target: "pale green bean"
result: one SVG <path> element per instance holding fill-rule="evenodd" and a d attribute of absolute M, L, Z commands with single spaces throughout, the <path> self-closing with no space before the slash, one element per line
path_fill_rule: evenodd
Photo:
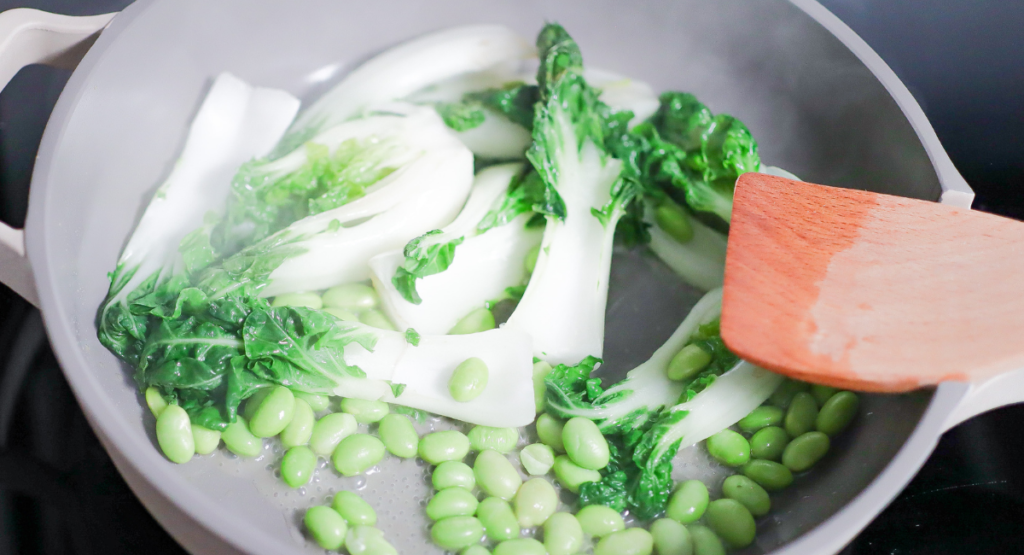
<path fill-rule="evenodd" d="M 167 401 L 163 397 L 157 388 L 151 386 L 146 389 L 145 394 L 145 398 L 147 405 L 154 417 L 158 418 L 163 411 L 168 405 Z"/>
<path fill-rule="evenodd" d="M 279 295 L 275 298 L 271 305 L 273 307 L 282 307 L 286 306 L 297 307 L 303 307 L 318 310 L 324 306 L 321 297 L 315 293 L 310 293 L 300 292 L 298 293 L 290 293 Z"/>
<path fill-rule="evenodd" d="M 782 423 L 785 413 L 781 408 L 769 405 L 765 405 L 756 408 L 736 424 L 743 432 L 752 433 L 769 426 L 778 426 Z"/>
<path fill-rule="evenodd" d="M 783 426 L 786 431 L 791 437 L 795 438 L 814 429 L 818 411 L 817 403 L 812 395 L 807 392 L 798 392 L 794 396 L 786 412 Z"/>
<path fill-rule="evenodd" d="M 688 480 L 681 484 L 670 497 L 667 509 L 667 516 L 683 524 L 695 522 L 702 517 L 709 503 L 709 493 L 706 486 L 700 480 Z"/>
<path fill-rule="evenodd" d="M 440 490 L 452 487 L 460 487 L 467 490 L 471 490 L 475 487 L 476 481 L 473 469 L 461 461 L 446 461 L 437 465 L 432 474 L 432 483 L 435 489 Z"/>
<path fill-rule="evenodd" d="M 563 428 L 562 436 L 563 444 L 567 454 L 574 463 L 583 468 L 591 470 L 599 470 L 607 466 L 610 459 L 610 453 L 607 441 L 596 425 L 592 420 L 581 417 L 574 417 L 566 422 Z"/>
<path fill-rule="evenodd" d="M 517 445 L 519 438 L 519 433 L 517 428 L 500 428 L 484 426 L 476 426 L 467 434 L 472 451 L 481 451 L 485 449 L 491 449 L 503 454 L 511 452 Z"/>
<path fill-rule="evenodd" d="M 319 546 L 330 551 L 340 549 L 345 542 L 347 529 L 347 525 L 344 519 L 335 511 L 329 507 L 321 506 L 314 506 L 307 510 L 304 516 L 304 523 L 307 529 Z"/>
<path fill-rule="evenodd" d="M 642 528 L 632 528 L 613 533 L 601 539 L 594 550 L 594 555 L 651 555 L 654 546 L 652 535 L 646 530 Z"/>
<path fill-rule="evenodd" d="M 284 430 L 293 417 L 294 413 L 294 396 L 288 388 L 281 386 L 274 386 L 258 405 L 249 423 L 250 430 L 256 437 L 267 438 L 277 435 Z"/>
<path fill-rule="evenodd" d="M 358 424 L 352 415 L 343 413 L 330 413 L 319 419 L 314 426 L 310 439 L 309 445 L 316 454 L 323 457 L 330 457 L 341 440 L 356 432 Z"/>
<path fill-rule="evenodd" d="M 789 436 L 782 428 L 775 426 L 770 426 L 757 431 L 750 440 L 751 457 L 755 459 L 763 459 L 775 461 L 779 461 L 786 446 L 790 440 Z"/>
<path fill-rule="evenodd" d="M 458 487 L 453 487 L 438 491 L 429 501 L 425 510 L 428 517 L 435 521 L 454 516 L 472 516 L 477 512 L 478 502 L 475 496 L 466 489 Z"/>
<path fill-rule="evenodd" d="M 597 482 L 601 480 L 601 475 L 598 471 L 585 469 L 577 465 L 566 455 L 560 455 L 555 458 L 553 468 L 557 479 L 562 486 L 574 493 L 578 493 L 581 485 L 587 482 Z"/>
<path fill-rule="evenodd" d="M 835 394 L 826 401 L 818 415 L 815 424 L 817 430 L 829 436 L 834 436 L 845 430 L 853 420 L 858 410 L 859 398 L 855 393 L 848 391 L 843 391 Z"/>
<path fill-rule="evenodd" d="M 401 458 L 411 458 L 417 455 L 418 449 L 419 437 L 411 421 L 407 416 L 399 414 L 388 414 L 379 421 L 378 434 L 388 451 Z"/>
<path fill-rule="evenodd" d="M 229 424 L 222 433 L 221 437 L 229 451 L 239 456 L 246 457 L 256 457 L 262 452 L 263 446 L 262 439 L 256 437 L 249 431 L 248 424 L 243 416 L 238 415 L 234 423 Z"/>
<path fill-rule="evenodd" d="M 386 330 L 395 331 L 396 329 L 394 325 L 383 312 L 373 309 L 362 312 L 359 315 L 359 321 L 368 326 Z"/>
<path fill-rule="evenodd" d="M 748 441 L 740 434 L 730 429 L 725 429 L 709 437 L 706 442 L 706 446 L 708 451 L 713 457 L 726 466 L 735 467 L 741 466 L 750 460 L 750 446 Z"/>
<path fill-rule="evenodd" d="M 544 545 L 534 538 L 518 538 L 499 543 L 495 548 L 494 555 L 546 555 L 546 551 Z"/>
<path fill-rule="evenodd" d="M 365 525 L 357 525 L 350 528 L 345 540 L 345 545 L 346 549 L 350 555 L 397 555 L 397 550 L 389 543 L 385 539 L 382 531 L 371 526 Z"/>
<path fill-rule="evenodd" d="M 308 444 L 311 437 L 316 420 L 313 410 L 306 401 L 300 398 L 295 398 L 293 414 L 291 420 L 280 434 L 281 444 L 287 448 Z"/>
<path fill-rule="evenodd" d="M 433 465 L 437 465 L 442 462 L 462 460 L 469 452 L 470 444 L 466 435 L 456 431 L 440 431 L 427 434 L 421 438 L 418 445 L 418 453 L 420 458 Z"/>
<path fill-rule="evenodd" d="M 431 529 L 431 537 L 435 544 L 445 549 L 455 551 L 478 543 L 484 535 L 483 527 L 479 520 L 470 516 L 456 516 L 443 519 L 435 522 Z"/>
<path fill-rule="evenodd" d="M 689 532 L 685 526 L 670 518 L 661 518 L 652 523 L 650 528 L 655 550 L 658 555 L 693 555 L 693 541 Z"/>
<path fill-rule="evenodd" d="M 538 416 L 535 426 L 540 440 L 543 444 L 547 445 L 555 451 L 559 453 L 565 453 L 565 449 L 562 438 L 564 422 L 555 418 L 545 413 Z"/>
<path fill-rule="evenodd" d="M 583 530 L 578 520 L 572 514 L 564 512 L 556 512 L 547 519 L 543 526 L 543 543 L 549 555 L 575 555 L 583 545 Z"/>
<path fill-rule="evenodd" d="M 521 485 L 515 495 L 513 504 L 520 526 L 524 528 L 531 528 L 542 525 L 557 510 L 558 496 L 550 482 L 542 478 L 532 478 Z"/>
<path fill-rule="evenodd" d="M 697 374 L 709 365 L 712 360 L 712 355 L 696 344 L 690 344 L 682 348 L 670 361 L 666 371 L 668 378 L 675 381 L 685 381 L 693 379 Z"/>
<path fill-rule="evenodd" d="M 340 408 L 341 412 L 353 415 L 358 423 L 368 424 L 378 422 L 389 414 L 390 410 L 389 406 L 386 402 L 353 398 L 343 398 L 340 402 Z"/>
<path fill-rule="evenodd" d="M 489 378 L 489 369 L 484 361 L 476 357 L 472 357 L 465 360 L 454 369 L 448 381 L 448 390 L 453 399 L 458 402 L 468 402 L 473 400 L 483 393 L 487 386 Z"/>
<path fill-rule="evenodd" d="M 486 535 L 489 540 L 497 542 L 509 540 L 519 536 L 521 528 L 510 504 L 506 501 L 497 497 L 488 497 L 479 503 L 475 514 L 484 527 Z"/>
<path fill-rule="evenodd" d="M 221 439 L 221 431 L 212 430 L 196 424 L 191 425 L 193 440 L 194 438 L 195 452 L 198 454 L 203 455 L 211 453 L 218 447 Z"/>
<path fill-rule="evenodd" d="M 705 526 L 695 525 L 688 526 L 694 546 L 693 555 L 725 555 L 726 551 L 721 539 L 711 530 Z"/>
<path fill-rule="evenodd" d="M 285 453 L 281 461 L 281 477 L 291 488 L 298 488 L 308 483 L 311 479 L 317 463 L 317 456 L 312 450 L 305 446 L 297 446 L 289 449 Z"/>
<path fill-rule="evenodd" d="M 830 441 L 827 435 L 818 431 L 811 431 L 793 439 L 786 447 L 782 455 L 782 463 L 793 472 L 802 472 L 811 468 L 827 453 L 830 447 Z"/>
<path fill-rule="evenodd" d="M 168 405 L 161 413 L 156 422 L 156 434 L 158 442 L 165 456 L 173 462 L 180 464 L 190 461 L 195 453 L 195 445 L 189 417 L 185 410 L 177 405 Z"/>
<path fill-rule="evenodd" d="M 347 283 L 327 289 L 322 296 L 323 305 L 329 307 L 348 309 L 356 312 L 374 308 L 378 305 L 378 296 L 374 288 L 362 283 Z"/>
<path fill-rule="evenodd" d="M 749 478 L 741 474 L 736 474 L 725 479 L 722 488 L 723 495 L 728 498 L 736 500 L 747 508 L 753 516 L 758 517 L 766 515 L 770 510 L 771 504 L 769 495 L 765 489 Z"/>
<path fill-rule="evenodd" d="M 323 311 L 332 315 L 345 322 L 360 322 L 358 314 L 348 309 L 332 307 L 324 307 Z"/>
<path fill-rule="evenodd" d="M 474 475 L 478 486 L 487 494 L 507 501 L 512 500 L 516 492 L 522 484 L 522 480 L 519 474 L 505 456 L 493 450 L 485 450 L 479 453 L 474 464 Z"/>
<path fill-rule="evenodd" d="M 273 387 L 262 387 L 250 396 L 246 400 L 241 413 L 248 423 L 252 418 L 265 397 L 273 390 Z"/>
<path fill-rule="evenodd" d="M 366 434 L 354 434 L 342 439 L 332 454 L 332 463 L 338 472 L 347 477 L 361 474 L 380 462 L 384 456 L 385 448 L 382 442 L 376 437 Z"/>
<path fill-rule="evenodd" d="M 331 506 L 336 511 L 352 526 L 360 525 L 373 526 L 377 524 L 377 516 L 374 510 L 368 503 L 355 493 L 347 490 L 342 490 L 334 496 Z"/>
<path fill-rule="evenodd" d="M 465 549 L 460 552 L 459 555 L 492 555 L 490 551 L 485 547 L 481 545 L 472 545 Z"/>
<path fill-rule="evenodd" d="M 711 502 L 708 507 L 706 517 L 709 527 L 731 547 L 736 548 L 746 547 L 752 543 L 756 534 L 756 525 L 752 515 L 743 504 L 733 499 L 723 498 Z"/>
<path fill-rule="evenodd" d="M 613 509 L 600 505 L 589 505 L 580 509 L 576 516 L 584 533 L 593 537 L 603 537 L 608 535 L 625 529 L 625 524 L 622 515 Z"/>
<path fill-rule="evenodd" d="M 535 476 L 539 476 L 544 475 L 550 471 L 554 464 L 555 456 L 552 448 L 541 443 L 537 443 L 528 445 L 521 450 L 519 455 L 521 464 L 528 474 Z"/>
<path fill-rule="evenodd" d="M 327 409 L 329 405 L 329 397 L 325 395 L 315 394 L 303 392 L 293 391 L 294 396 L 298 399 L 304 400 L 310 407 L 314 411 L 321 411 Z"/>
<path fill-rule="evenodd" d="M 496 328 L 494 316 L 492 312 L 486 308 L 479 308 L 471 312 L 460 320 L 448 333 L 450 335 L 456 335 L 476 333 Z"/>

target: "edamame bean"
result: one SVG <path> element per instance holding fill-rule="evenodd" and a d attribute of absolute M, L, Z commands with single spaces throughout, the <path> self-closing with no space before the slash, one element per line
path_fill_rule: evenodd
<path fill-rule="evenodd" d="M 807 383 L 791 379 L 786 379 L 772 394 L 768 399 L 769 404 L 776 406 L 785 410 L 788 408 L 796 393 L 808 391 L 811 387 Z"/>
<path fill-rule="evenodd" d="M 308 483 L 312 477 L 317 461 L 317 456 L 312 450 L 305 446 L 296 446 L 287 450 L 282 458 L 281 465 L 281 477 L 291 488 L 297 488 Z"/>
<path fill-rule="evenodd" d="M 460 461 L 446 461 L 437 465 L 432 474 L 432 483 L 435 489 L 440 490 L 452 487 L 460 487 L 467 490 L 472 490 L 475 486 L 476 481 L 472 468 Z"/>
<path fill-rule="evenodd" d="M 748 441 L 740 434 L 730 429 L 725 429 L 715 434 L 708 438 L 706 444 L 708 452 L 716 459 L 724 465 L 732 467 L 737 467 L 747 463 L 750 459 L 750 446 Z"/>
<path fill-rule="evenodd" d="M 355 313 L 347 309 L 331 307 L 324 307 L 323 311 L 328 313 L 336 317 L 340 320 L 347 322 L 359 322 L 359 316 Z"/>
<path fill-rule="evenodd" d="M 478 358 L 472 357 L 459 364 L 452 373 L 448 381 L 448 390 L 453 399 L 458 402 L 468 402 L 478 397 L 486 389 L 490 372 L 485 362 Z"/>
<path fill-rule="evenodd" d="M 352 526 L 360 525 L 373 526 L 377 524 L 377 516 L 374 510 L 368 503 L 355 493 L 347 490 L 342 490 L 335 495 L 332 501 L 332 508 L 336 511 Z"/>
<path fill-rule="evenodd" d="M 689 532 L 685 526 L 670 518 L 663 518 L 655 521 L 651 526 L 650 531 L 653 541 L 655 550 L 658 555 L 693 555 L 693 542 Z"/>
<path fill-rule="evenodd" d="M 684 210 L 674 202 L 667 199 L 660 203 L 655 210 L 655 221 L 659 228 L 663 230 L 680 244 L 688 243 L 693 237 L 694 232 L 688 216 Z"/>
<path fill-rule="evenodd" d="M 550 471 L 554 464 L 555 457 L 553 449 L 546 445 L 540 443 L 536 443 L 524 447 L 520 452 L 520 460 L 521 464 L 528 474 L 535 476 L 543 475 Z"/>
<path fill-rule="evenodd" d="M 830 436 L 834 436 L 845 430 L 855 417 L 859 403 L 859 398 L 855 393 L 848 391 L 842 391 L 832 396 L 823 406 L 816 419 L 816 426 L 817 430 Z"/>
<path fill-rule="evenodd" d="M 303 519 L 305 526 L 319 546 L 328 550 L 339 550 L 345 542 L 347 529 L 347 525 L 344 519 L 335 511 L 329 507 L 323 506 L 314 506 L 307 510 Z"/>
<path fill-rule="evenodd" d="M 600 505 L 589 505 L 584 507 L 575 515 L 580 524 L 582 531 L 586 534 L 593 537 L 603 537 L 608 535 L 625 529 L 624 521 L 621 514 L 613 509 Z"/>
<path fill-rule="evenodd" d="M 690 344 L 683 347 L 671 360 L 666 371 L 668 378 L 675 381 L 683 381 L 692 379 L 712 361 L 712 355 L 699 346 L 694 344 Z"/>
<path fill-rule="evenodd" d="M 249 397 L 246 400 L 242 414 L 248 423 L 252 418 L 265 397 L 273 390 L 273 387 L 264 387 L 259 389 Z"/>
<path fill-rule="evenodd" d="M 250 431 L 257 437 L 265 438 L 277 435 L 285 429 L 294 416 L 294 396 L 288 388 L 281 386 L 274 386 L 258 406 L 249 423 Z"/>
<path fill-rule="evenodd" d="M 472 516 L 477 512 L 478 502 L 475 496 L 467 490 L 459 487 L 454 487 L 438 491 L 430 500 L 426 507 L 426 512 L 429 518 L 435 521 L 454 516 Z"/>
<path fill-rule="evenodd" d="M 514 509 L 520 526 L 524 528 L 531 528 L 542 525 L 556 510 L 558 503 L 558 497 L 552 485 L 546 480 L 542 478 L 533 478 L 523 483 L 514 497 Z"/>
<path fill-rule="evenodd" d="M 817 404 L 812 395 L 807 392 L 798 392 L 793 398 L 787 411 L 784 421 L 784 428 L 789 435 L 794 438 L 814 429 L 818 411 Z"/>
<path fill-rule="evenodd" d="M 145 400 L 154 417 L 158 418 L 168 404 L 157 388 L 151 386 L 146 389 L 145 394 Z"/>
<path fill-rule="evenodd" d="M 368 326 L 386 330 L 395 331 L 396 329 L 394 325 L 383 312 L 375 309 L 371 309 L 359 314 L 359 321 Z"/>
<path fill-rule="evenodd" d="M 695 522 L 702 517 L 709 503 L 709 493 L 705 484 L 698 480 L 689 480 L 682 483 L 671 496 L 667 508 L 666 515 L 676 521 L 685 524 Z"/>
<path fill-rule="evenodd" d="M 381 419 L 378 428 L 378 435 L 390 453 L 401 458 L 410 458 L 416 456 L 418 449 L 419 437 L 411 421 L 407 416 L 399 414 L 388 414 Z"/>
<path fill-rule="evenodd" d="M 325 395 L 314 394 L 310 393 L 293 391 L 293 395 L 298 399 L 304 400 L 314 412 L 327 409 L 329 405 L 329 397 Z"/>
<path fill-rule="evenodd" d="M 706 519 L 710 528 L 723 539 L 726 544 L 734 548 L 746 547 L 752 543 L 756 534 L 756 525 L 751 514 L 744 505 L 733 499 L 723 498 L 711 502 L 706 513 Z"/>
<path fill-rule="evenodd" d="M 273 307 L 283 307 L 287 306 L 296 307 L 304 307 L 316 310 L 322 309 L 323 305 L 322 299 L 318 294 L 301 292 L 302 293 L 292 293 L 282 294 L 275 297 L 271 305 Z"/>
<path fill-rule="evenodd" d="M 373 400 L 368 400 L 352 398 L 343 398 L 340 402 L 340 408 L 341 412 L 353 415 L 358 423 L 362 423 L 366 424 L 378 422 L 390 413 L 389 405 L 385 402 Z"/>
<path fill-rule="evenodd" d="M 469 452 L 470 444 L 467 436 L 457 431 L 441 431 L 428 434 L 420 439 L 418 446 L 418 453 L 421 458 L 430 464 L 437 465 L 442 462 L 462 460 Z"/>
<path fill-rule="evenodd" d="M 540 243 L 532 248 L 526 253 L 524 261 L 524 268 L 528 274 L 532 274 L 535 268 L 537 261 L 539 257 L 540 249 Z"/>
<path fill-rule="evenodd" d="M 793 480 L 792 472 L 785 466 L 777 462 L 766 460 L 753 460 L 742 467 L 742 473 L 768 491 L 771 492 L 782 490 L 792 484 Z"/>
<path fill-rule="evenodd" d="M 355 432 L 358 425 L 355 418 L 351 414 L 339 413 L 332 413 L 326 415 L 317 421 L 313 428 L 309 443 L 310 447 L 316 454 L 325 458 L 331 456 L 337 446 L 342 440 Z"/>
<path fill-rule="evenodd" d="M 811 468 L 826 454 L 830 446 L 829 436 L 821 432 L 813 431 L 804 434 L 792 440 L 785 449 L 782 456 L 782 463 L 793 472 L 802 472 Z"/>
<path fill-rule="evenodd" d="M 448 335 L 456 335 L 476 333 L 496 328 L 495 320 L 492 312 L 486 308 L 479 308 L 471 312 L 460 320 L 454 327 L 449 330 Z"/>
<path fill-rule="evenodd" d="M 750 442 L 752 458 L 779 461 L 785 448 L 789 441 L 789 436 L 781 427 L 771 426 L 757 431 L 751 438 Z"/>
<path fill-rule="evenodd" d="M 299 398 L 295 398 L 294 403 L 293 416 L 288 424 L 280 434 L 281 443 L 284 447 L 289 448 L 307 444 L 311 437 L 316 420 L 313 410 L 305 400 Z"/>
<path fill-rule="evenodd" d="M 173 462 L 180 464 L 190 461 L 195 453 L 195 445 L 189 417 L 185 410 L 177 405 L 168 405 L 161 413 L 156 422 L 156 433 L 158 442 L 165 456 Z"/>
<path fill-rule="evenodd" d="M 491 552 L 485 547 L 481 545 L 474 545 L 467 548 L 460 552 L 460 555 L 491 555 Z"/>
<path fill-rule="evenodd" d="M 653 538 L 649 531 L 642 528 L 632 528 L 613 533 L 601 539 L 594 550 L 594 555 L 650 555 L 653 551 Z"/>
<path fill-rule="evenodd" d="M 822 407 L 833 395 L 839 391 L 839 389 L 833 387 L 816 384 L 812 384 L 810 391 L 814 397 L 819 407 Z"/>
<path fill-rule="evenodd" d="M 512 500 L 522 483 L 522 479 L 516 470 L 504 455 L 492 450 L 485 450 L 479 453 L 474 464 L 474 476 L 478 485 L 486 494 L 503 499 L 507 501 Z"/>
<path fill-rule="evenodd" d="M 486 497 L 477 507 L 477 517 L 483 526 L 487 537 L 492 541 L 498 542 L 513 539 L 520 535 L 520 526 L 511 506 L 508 502 L 497 497 Z"/>
<path fill-rule="evenodd" d="M 256 457 L 262 452 L 263 444 L 262 439 L 256 437 L 249 431 L 248 424 L 243 416 L 238 415 L 234 423 L 229 424 L 221 434 L 221 438 L 224 442 L 227 449 L 238 456 L 247 457 Z"/>
<path fill-rule="evenodd" d="M 779 425 L 783 422 L 784 412 L 781 408 L 769 405 L 758 407 L 736 424 L 744 432 L 749 433 L 753 433 L 766 427 Z"/>
<path fill-rule="evenodd" d="M 546 551 L 544 545 L 537 540 L 532 538 L 517 538 L 499 543 L 495 548 L 494 555 L 546 555 Z"/>
<path fill-rule="evenodd" d="M 575 555 L 583 545 L 583 531 L 579 522 L 572 514 L 564 512 L 558 512 L 548 517 L 543 526 L 543 543 L 549 555 Z"/>
<path fill-rule="evenodd" d="M 559 420 L 548 414 L 544 413 L 539 416 L 536 421 L 536 429 L 540 440 L 543 444 L 547 445 L 557 452 L 561 453 L 565 453 L 565 449 L 562 437 L 564 425 L 563 421 Z"/>
<path fill-rule="evenodd" d="M 361 474 L 381 461 L 385 453 L 385 448 L 382 442 L 376 437 L 366 434 L 354 434 L 342 439 L 332 454 L 332 462 L 336 470 L 344 476 L 348 477 Z"/>
<path fill-rule="evenodd" d="M 597 471 L 582 468 L 571 461 L 567 455 L 560 455 L 554 459 L 553 468 L 557 479 L 562 486 L 574 493 L 578 493 L 581 485 L 587 482 L 597 482 L 601 480 L 601 474 Z"/>
<path fill-rule="evenodd" d="M 212 430 L 196 424 L 192 424 L 191 427 L 196 454 L 205 455 L 213 452 L 220 443 L 221 435 L 221 431 Z"/>
<path fill-rule="evenodd" d="M 360 283 L 347 283 L 330 288 L 323 293 L 322 300 L 324 306 L 360 311 L 375 308 L 378 304 L 378 296 L 375 290 L 370 286 Z"/>
<path fill-rule="evenodd" d="M 544 361 L 539 361 L 533 364 L 533 379 L 536 411 L 539 415 L 544 409 L 545 405 L 546 385 L 545 381 L 546 377 L 552 369 L 551 365 Z"/>
<path fill-rule="evenodd" d="M 714 532 L 705 526 L 696 525 L 692 525 L 688 527 L 694 546 L 693 555 L 726 555 L 725 547 L 722 542 Z"/>
<path fill-rule="evenodd" d="M 562 439 L 567 454 L 574 463 L 583 468 L 593 470 L 600 470 L 606 466 L 611 458 L 607 441 L 594 422 L 588 418 L 574 417 L 566 422 L 563 428 Z"/>
<path fill-rule="evenodd" d="M 371 526 L 365 525 L 355 525 L 350 528 L 345 540 L 345 545 L 346 549 L 350 555 L 397 555 L 397 551 L 391 544 L 387 542 L 382 531 Z"/>
<path fill-rule="evenodd" d="M 471 449 L 475 451 L 481 451 L 485 449 L 491 449 L 503 454 L 505 454 L 513 450 L 517 444 L 519 439 L 519 433 L 517 428 L 499 428 L 484 426 L 476 426 L 468 433 L 468 438 L 470 442 Z"/>
<path fill-rule="evenodd" d="M 431 529 L 431 537 L 435 544 L 445 549 L 455 551 L 469 546 L 478 543 L 484 535 L 483 527 L 479 520 L 470 516 L 456 516 L 443 519 L 435 522 Z"/>
<path fill-rule="evenodd" d="M 760 485 L 744 475 L 736 474 L 725 479 L 722 488 L 723 495 L 728 498 L 736 500 L 749 510 L 751 514 L 758 517 L 766 515 L 770 510 L 771 504 L 769 495 Z"/>

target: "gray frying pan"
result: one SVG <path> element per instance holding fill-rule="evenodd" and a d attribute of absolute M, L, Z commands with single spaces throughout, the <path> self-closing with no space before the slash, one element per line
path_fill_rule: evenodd
<path fill-rule="evenodd" d="M 153 440 L 153 421 L 121 365 L 96 339 L 94 317 L 120 250 L 156 184 L 166 176 L 181 147 L 187 127 L 213 76 L 226 69 L 254 84 L 283 88 L 306 100 L 315 98 L 369 54 L 422 33 L 464 23 L 501 23 L 532 37 L 545 20 L 559 20 L 578 40 L 589 63 L 648 81 L 656 89 L 692 90 L 716 112 L 728 112 L 745 121 L 759 141 L 763 159 L 814 182 L 852 186 L 969 207 L 973 195 L 944 152 L 920 107 L 879 57 L 833 15 L 811 0 L 670 0 L 629 3 L 605 0 L 547 2 L 458 0 L 365 2 L 240 0 L 140 0 L 120 14 L 72 19 L 23 9 L 0 14 L 0 83 L 5 84 L 22 65 L 38 62 L 77 67 L 52 114 L 38 154 L 25 232 L 0 225 L 0 279 L 42 309 L 51 341 L 82 408 L 125 478 L 150 511 L 185 547 L 194 552 L 274 554 L 323 552 L 303 539 L 298 522 L 302 511 L 341 488 L 356 489 L 378 509 L 382 531 L 404 553 L 432 553 L 420 502 L 430 494 L 422 466 L 393 459 L 382 464 L 379 474 L 345 480 L 326 470 L 302 492 L 291 491 L 272 475 L 277 454 L 271 451 L 258 461 L 245 461 L 218 454 L 176 466 L 162 457 Z M 982 411 L 1024 399 L 1024 371 L 975 385 L 949 384 L 903 396 L 865 396 L 858 421 L 815 470 L 774 499 L 773 512 L 760 523 L 757 542 L 745 552 L 818 555 L 837 552 L 884 508 L 922 465 L 944 430 Z M 616 259 L 608 318 L 607 371 L 619 373 L 644 359 L 666 338 L 697 297 L 652 256 L 633 253 Z"/>

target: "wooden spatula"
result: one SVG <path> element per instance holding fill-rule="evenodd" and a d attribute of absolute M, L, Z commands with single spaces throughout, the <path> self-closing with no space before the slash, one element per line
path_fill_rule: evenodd
<path fill-rule="evenodd" d="M 900 392 L 949 380 L 973 381 L 1024 366 L 1024 223 L 974 211 L 919 200 L 817 185 L 761 174 L 743 174 L 736 186 L 727 252 L 721 331 L 726 345 L 739 356 L 761 366 L 803 380 L 857 390 Z"/>

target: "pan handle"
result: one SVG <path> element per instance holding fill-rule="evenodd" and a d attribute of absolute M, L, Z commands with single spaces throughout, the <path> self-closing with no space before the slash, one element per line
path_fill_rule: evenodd
<path fill-rule="evenodd" d="M 115 13 L 92 16 L 77 17 L 54 14 L 33 9 L 18 8 L 0 12 L 0 91 L 4 88 L 20 69 L 28 65 L 39 63 L 63 69 L 74 69 L 102 31 L 114 17 Z M 25 255 L 24 232 L 0 221 L 0 281 L 34 305 L 38 306 L 38 296 L 29 262 Z"/>

